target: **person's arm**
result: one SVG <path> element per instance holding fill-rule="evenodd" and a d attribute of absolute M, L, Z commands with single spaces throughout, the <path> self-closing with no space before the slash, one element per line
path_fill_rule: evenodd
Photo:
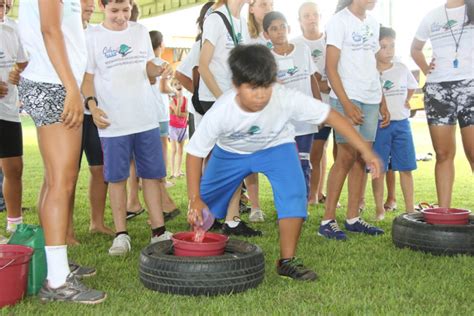
<path fill-rule="evenodd" d="M 320 90 L 321 93 L 329 94 L 331 89 L 330 88 L 327 80 L 322 80 L 322 75 L 318 73 L 316 73 L 316 77 L 318 81 L 318 83 Z"/>
<path fill-rule="evenodd" d="M 10 71 L 8 79 L 8 82 L 13 85 L 19 85 L 20 75 L 24 70 L 28 64 L 28 62 L 23 62 L 21 63 L 16 63 L 12 70 Z"/>
<path fill-rule="evenodd" d="M 94 123 L 99 129 L 104 129 L 108 127 L 110 123 L 107 119 L 107 115 L 102 109 L 98 107 L 98 105 L 93 99 L 88 102 L 89 109 L 92 115 Z M 94 74 L 85 73 L 83 80 L 82 87 L 81 86 L 82 93 L 85 99 L 89 97 L 95 97 L 96 95 L 94 85 Z"/>
<path fill-rule="evenodd" d="M 194 93 L 194 88 L 192 79 L 187 77 L 187 76 L 182 73 L 178 71 L 175 72 L 175 77 L 181 84 L 185 89 L 192 93 Z"/>
<path fill-rule="evenodd" d="M 200 157 L 195 156 L 191 154 L 187 153 L 186 158 L 186 166 L 187 188 L 188 193 L 189 205 L 188 220 L 189 224 L 193 225 L 196 221 L 202 225 L 202 210 L 208 206 L 202 201 L 200 194 L 200 184 L 204 159 Z"/>
<path fill-rule="evenodd" d="M 336 47 L 332 45 L 328 45 L 327 48 L 326 69 L 328 78 L 331 84 L 332 88 L 342 105 L 344 109 L 345 115 L 356 125 L 362 125 L 364 122 L 363 118 L 363 114 L 361 110 L 351 102 L 345 91 L 340 77 L 338 71 L 338 65 L 340 58 L 341 51 Z"/>
<path fill-rule="evenodd" d="M 382 116 L 382 121 L 380 127 L 383 128 L 384 128 L 390 125 L 390 113 L 388 110 L 388 108 L 385 97 L 386 96 L 382 95 L 382 99 L 379 111 L 381 116 Z"/>
<path fill-rule="evenodd" d="M 38 0 L 41 32 L 48 56 L 66 91 L 66 97 L 64 103 L 64 109 L 61 118 L 64 125 L 68 128 L 78 128 L 82 126 L 83 116 L 83 112 L 82 97 L 71 67 L 69 61 L 61 25 L 63 4 L 59 1 L 42 0 Z"/>
<path fill-rule="evenodd" d="M 316 75 L 316 73 L 311 76 L 311 86 L 313 97 L 319 100 L 322 100 L 322 98 L 321 94 L 320 89 Z"/>
<path fill-rule="evenodd" d="M 213 44 L 207 40 L 203 44 L 199 60 L 199 71 L 200 75 L 207 87 L 216 98 L 216 99 L 220 97 L 223 93 L 217 83 L 213 74 L 210 70 L 209 66 L 213 57 L 215 50 L 215 48 Z"/>
<path fill-rule="evenodd" d="M 416 89 L 408 89 L 407 98 L 405 103 L 405 107 L 409 109 L 411 109 L 410 102 L 410 101 L 414 94 L 415 90 Z"/>
<path fill-rule="evenodd" d="M 176 104 L 175 103 L 173 99 L 171 100 L 170 101 L 169 106 L 171 114 L 176 115 L 178 115 L 178 105 Z"/>
<path fill-rule="evenodd" d="M 430 74 L 435 68 L 435 59 L 433 58 L 429 65 L 423 53 L 423 49 L 425 45 L 426 42 L 421 41 L 415 38 L 412 43 L 411 48 L 411 55 L 413 59 L 423 73 L 426 75 Z"/>
<path fill-rule="evenodd" d="M 151 60 L 147 62 L 146 67 L 146 72 L 148 77 L 150 78 L 154 78 L 167 74 L 169 75 L 169 72 L 171 67 L 168 63 L 164 63 L 161 65 L 157 65 L 152 61 Z"/>
<path fill-rule="evenodd" d="M 366 163 L 372 174 L 372 178 L 374 179 L 379 177 L 382 169 L 382 165 L 377 155 L 373 151 L 369 143 L 364 140 L 351 124 L 349 120 L 336 111 L 331 109 L 328 116 L 324 122 L 332 127 L 347 140 L 349 144 L 357 150 L 361 155 L 363 159 Z"/>

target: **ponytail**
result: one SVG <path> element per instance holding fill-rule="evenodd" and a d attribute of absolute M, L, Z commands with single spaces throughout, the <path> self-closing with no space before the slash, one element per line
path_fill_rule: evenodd
<path fill-rule="evenodd" d="M 196 41 L 200 41 L 202 37 L 203 27 L 205 19 L 208 15 L 209 14 L 208 12 L 213 9 L 211 9 L 214 4 L 215 6 L 215 2 L 211 1 L 209 1 L 202 6 L 199 17 L 198 18 L 196 21 L 196 23 L 198 27 L 198 34 L 196 38 Z"/>
<path fill-rule="evenodd" d="M 474 26 L 474 0 L 465 0 L 466 9 L 467 13 L 467 20 L 466 25 L 473 24 Z"/>
<path fill-rule="evenodd" d="M 350 5 L 352 4 L 353 0 L 339 0 L 336 8 L 336 13 L 344 9 Z"/>

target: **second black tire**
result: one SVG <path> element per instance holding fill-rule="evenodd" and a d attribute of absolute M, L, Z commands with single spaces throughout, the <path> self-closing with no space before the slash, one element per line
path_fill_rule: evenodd
<path fill-rule="evenodd" d="M 394 220 L 392 230 L 392 240 L 397 247 L 404 248 L 406 247 L 415 250 L 423 251 L 437 255 L 448 255 L 465 254 L 474 255 L 474 216 L 470 215 L 470 223 L 467 225 L 432 225 L 425 222 L 421 213 L 416 213 L 412 214 L 403 214 L 399 216 Z"/>
<path fill-rule="evenodd" d="M 205 295 L 209 296 L 242 292 L 248 289 L 256 287 L 263 281 L 265 270 L 264 256 L 260 247 L 244 241 L 230 239 L 227 244 L 224 255 L 209 257 L 182 257 L 174 256 L 172 241 L 159 242 L 151 245 L 142 250 L 140 258 L 140 265 L 139 269 L 140 279 L 146 288 L 161 292 L 182 295 Z"/>

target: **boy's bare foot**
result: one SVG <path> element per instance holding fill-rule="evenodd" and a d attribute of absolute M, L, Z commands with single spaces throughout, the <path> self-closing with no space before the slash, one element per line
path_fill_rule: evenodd
<path fill-rule="evenodd" d="M 103 234 L 113 236 L 115 235 L 115 232 L 110 228 L 103 225 L 90 225 L 89 230 L 90 233 L 93 234 Z"/>
<path fill-rule="evenodd" d="M 68 236 L 70 237 L 66 237 L 66 244 L 69 246 L 76 246 L 80 245 L 80 242 L 74 237 L 72 237 Z"/>

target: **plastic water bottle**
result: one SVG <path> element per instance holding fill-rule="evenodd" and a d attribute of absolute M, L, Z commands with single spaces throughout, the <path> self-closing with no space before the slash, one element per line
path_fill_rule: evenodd
<path fill-rule="evenodd" d="M 198 225 L 196 223 L 193 228 L 194 232 L 195 232 L 194 241 L 197 242 L 201 242 L 203 241 L 205 236 L 205 232 L 209 230 L 212 226 L 214 222 L 215 219 L 211 212 L 210 212 L 208 208 L 206 208 L 202 210 L 202 225 Z"/>

